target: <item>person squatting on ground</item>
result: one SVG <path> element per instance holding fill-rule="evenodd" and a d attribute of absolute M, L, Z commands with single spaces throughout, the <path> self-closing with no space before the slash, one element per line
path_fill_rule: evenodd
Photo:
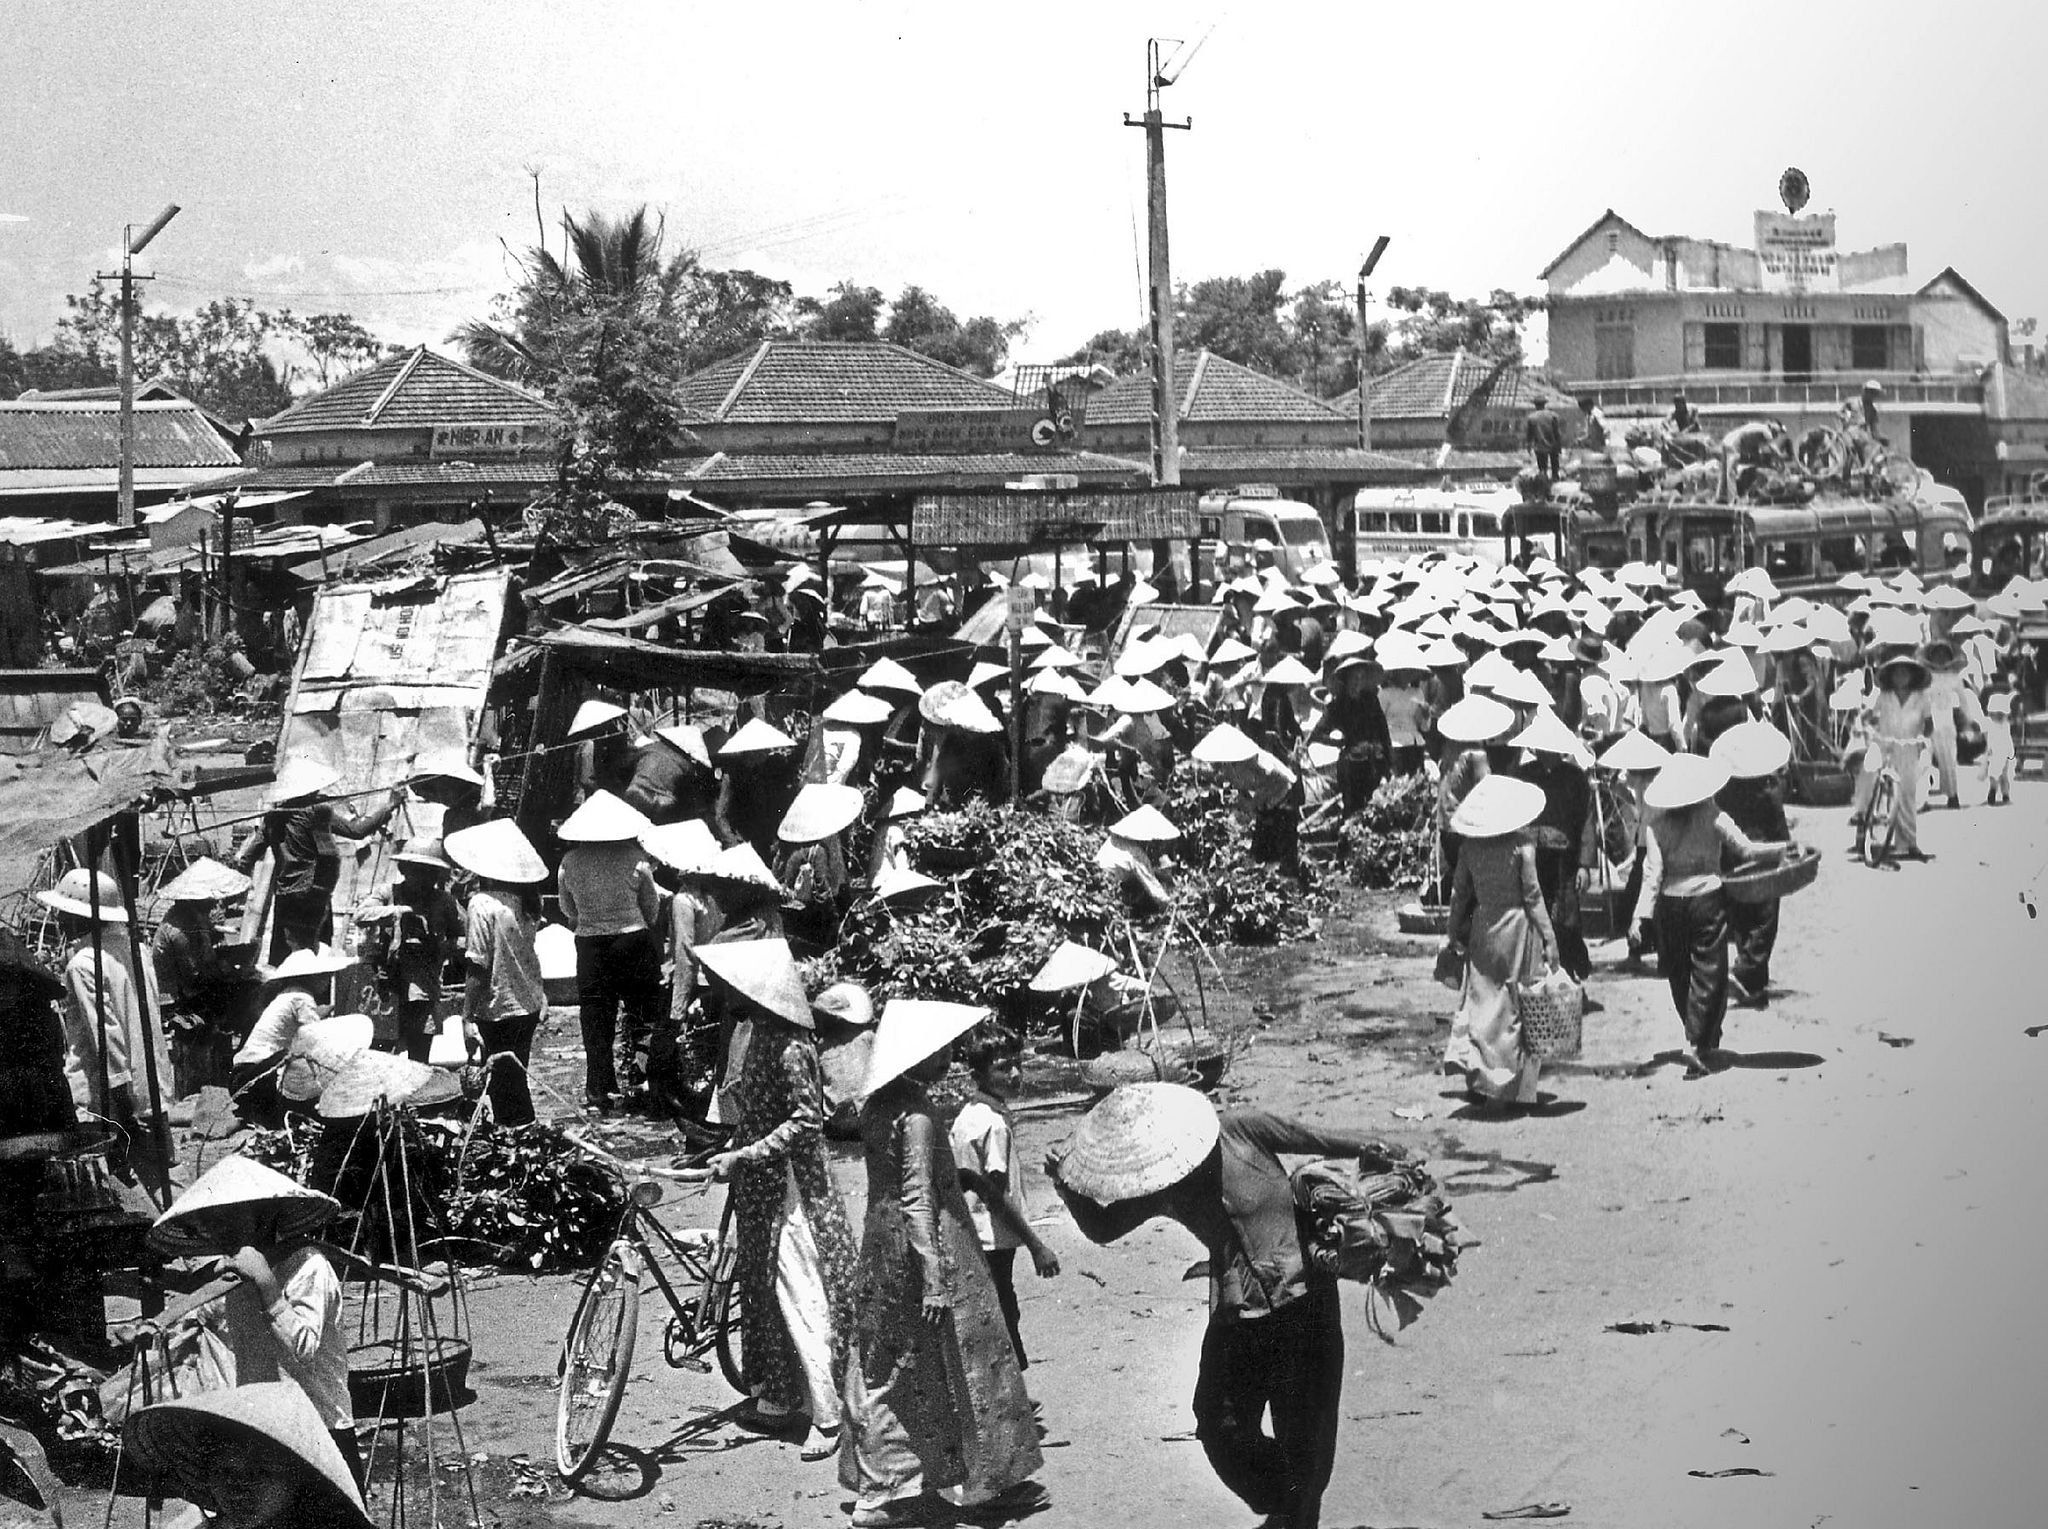
<path fill-rule="evenodd" d="M 1339 1431 L 1345 1352 L 1336 1278 L 1306 1265 L 1295 1200 L 1282 1155 L 1361 1157 L 1370 1169 L 1383 1147 L 1364 1133 L 1318 1126 L 1255 1109 L 1216 1110 L 1201 1093 L 1177 1084 L 1153 1083 L 1120 1087 L 1091 1112 L 1071 1139 L 1048 1156 L 1047 1169 L 1082 1232 L 1098 1245 L 1113 1242 L 1156 1216 L 1179 1223 L 1206 1248 L 1211 1279 L 1211 1310 L 1194 1397 L 1197 1435 L 1219 1480 L 1276 1529 L 1318 1529 Z"/>

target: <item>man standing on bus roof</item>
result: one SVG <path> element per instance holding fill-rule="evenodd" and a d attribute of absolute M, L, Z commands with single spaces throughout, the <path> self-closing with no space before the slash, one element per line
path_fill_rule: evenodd
<path fill-rule="evenodd" d="M 1684 393 L 1682 390 L 1673 392 L 1672 407 L 1668 418 L 1677 433 L 1684 434 L 1696 431 L 1700 428 L 1699 418 L 1688 402 Z"/>
<path fill-rule="evenodd" d="M 1882 385 L 1874 379 L 1866 379 L 1862 386 L 1861 411 L 1864 428 L 1875 438 L 1879 435 L 1879 420 L 1878 399 L 1883 393 Z"/>
<path fill-rule="evenodd" d="M 1534 456 L 1537 470 L 1552 481 L 1559 477 L 1562 442 L 1562 427 L 1558 416 L 1550 407 L 1545 396 L 1538 394 L 1533 399 L 1531 409 L 1525 419 L 1525 442 Z"/>
<path fill-rule="evenodd" d="M 1605 455 L 1607 451 L 1607 424 L 1604 414 L 1593 395 L 1583 394 L 1577 397 L 1576 402 L 1582 416 L 1582 433 L 1581 444 L 1584 449 L 1597 455 Z"/>

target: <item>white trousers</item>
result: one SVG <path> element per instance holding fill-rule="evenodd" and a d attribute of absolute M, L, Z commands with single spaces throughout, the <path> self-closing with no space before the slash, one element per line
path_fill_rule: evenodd
<path fill-rule="evenodd" d="M 776 1287 L 778 1306 L 805 1377 L 813 1425 L 822 1430 L 836 1429 L 842 1422 L 842 1405 L 832 1371 L 832 1329 L 830 1308 L 816 1243 L 800 1203 L 794 1182 L 785 1169 L 785 1195 L 777 1230 Z"/>

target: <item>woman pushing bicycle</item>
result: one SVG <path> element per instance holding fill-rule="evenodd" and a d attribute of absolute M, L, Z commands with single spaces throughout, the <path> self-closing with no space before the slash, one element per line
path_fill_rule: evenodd
<path fill-rule="evenodd" d="M 1881 777 L 1889 770 L 1895 779 L 1890 818 L 1893 855 L 1898 859 L 1923 860 L 1930 858 L 1917 845 L 1917 814 L 1924 781 L 1923 750 L 1933 732 L 1930 670 L 1913 652 L 1895 652 L 1878 663 L 1876 671 L 1877 692 L 1862 721 L 1869 738 L 1862 769 L 1855 782 L 1851 815 L 1857 829 L 1852 853 L 1861 856 L 1872 828 L 1870 809 Z"/>

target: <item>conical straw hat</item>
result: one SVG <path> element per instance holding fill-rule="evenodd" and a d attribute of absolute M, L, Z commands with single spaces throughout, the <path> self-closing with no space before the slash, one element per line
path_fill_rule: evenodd
<path fill-rule="evenodd" d="M 1508 706 L 1488 696 L 1469 695 L 1447 707 L 1438 722 L 1439 733 L 1447 740 L 1458 743 L 1479 744 L 1501 739 L 1514 726 L 1515 716 Z"/>
<path fill-rule="evenodd" d="M 1025 688 L 1028 693 L 1035 696 L 1044 695 L 1057 696 L 1076 702 L 1085 701 L 1085 693 L 1069 674 L 1056 668 L 1037 672 Z"/>
<path fill-rule="evenodd" d="M 1768 722 L 1754 720 L 1739 724 L 1716 738 L 1710 747 L 1709 757 L 1726 765 L 1734 779 L 1757 779 L 1774 775 L 1791 761 L 1791 743 L 1784 733 Z"/>
<path fill-rule="evenodd" d="M 743 842 L 722 849 L 710 872 L 718 879 L 779 894 L 785 889 L 750 843 Z"/>
<path fill-rule="evenodd" d="M 358 1488 L 326 1424 L 300 1386 L 292 1380 L 248 1383 L 136 1408 L 123 1424 L 120 1495 L 192 1499 L 208 1497 L 207 1463 L 228 1451 L 261 1473 L 290 1476 L 299 1482 L 293 1522 L 370 1527 Z"/>
<path fill-rule="evenodd" d="M 319 761 L 302 758 L 295 758 L 288 761 L 278 772 L 267 795 L 271 803 L 278 804 L 311 798 L 330 792 L 340 781 L 339 775 L 329 766 Z"/>
<path fill-rule="evenodd" d="M 909 786 L 898 786 L 888 800 L 883 816 L 887 820 L 894 820 L 917 815 L 925 811 L 927 806 L 926 798 L 919 792 Z"/>
<path fill-rule="evenodd" d="M 914 696 L 921 694 L 923 688 L 912 673 L 897 661 L 884 657 L 876 660 L 864 671 L 857 682 L 859 688 L 870 691 L 889 691 Z"/>
<path fill-rule="evenodd" d="M 652 824 L 645 814 L 609 791 L 600 789 L 588 797 L 557 829 L 557 837 L 565 843 L 610 843 L 637 839 Z"/>
<path fill-rule="evenodd" d="M 442 848 L 453 863 L 484 879 L 514 885 L 534 884 L 546 880 L 549 871 L 532 843 L 511 819 L 493 819 L 448 835 Z"/>
<path fill-rule="evenodd" d="M 1108 827 L 1107 833 L 1135 842 L 1167 842 L 1181 837 L 1180 831 L 1166 816 L 1147 803 L 1139 807 Z"/>
<path fill-rule="evenodd" d="M 1712 799 L 1731 777 L 1728 765 L 1720 760 L 1691 754 L 1673 756 L 1644 791 L 1645 806 L 1668 811 L 1686 807 Z"/>
<path fill-rule="evenodd" d="M 161 889 L 160 896 L 168 902 L 207 902 L 231 898 L 247 892 L 253 883 L 249 877 L 209 857 L 201 857 Z"/>
<path fill-rule="evenodd" d="M 814 1022 L 801 978 L 786 941 L 779 938 L 701 944 L 694 953 L 703 968 L 732 991 L 766 1013 L 801 1029 L 814 1029 Z"/>
<path fill-rule="evenodd" d="M 147 1237 L 152 1246 L 175 1256 L 227 1251 L 210 1240 L 214 1230 L 203 1222 L 203 1214 L 233 1207 L 256 1209 L 275 1214 L 277 1235 L 282 1239 L 307 1235 L 341 1211 L 338 1200 L 303 1186 L 275 1170 L 246 1157 L 235 1155 L 221 1159 L 205 1172 L 158 1217 Z"/>
<path fill-rule="evenodd" d="M 1027 666 L 1035 670 L 1070 669 L 1084 666 L 1084 661 L 1064 647 L 1057 644 L 1049 644 Z"/>
<path fill-rule="evenodd" d="M 355 1119 L 370 1114 L 381 1102 L 396 1107 L 426 1108 L 461 1098 L 461 1083 L 455 1074 L 403 1056 L 368 1049 L 350 1060 L 322 1090 L 316 1109 L 323 1119 Z"/>
<path fill-rule="evenodd" d="M 1212 666 L 1221 666 L 1241 664 L 1257 656 L 1256 650 L 1246 643 L 1232 636 L 1225 636 L 1207 656 L 1205 661 Z"/>
<path fill-rule="evenodd" d="M 479 787 L 485 784 L 484 776 L 469 763 L 466 752 L 460 748 L 442 748 L 421 753 L 414 759 L 411 780 L 453 779 Z"/>
<path fill-rule="evenodd" d="M 990 1010 L 981 1006 L 934 1000 L 893 998 L 885 1005 L 875 1036 L 875 1044 L 861 1088 L 861 1097 L 867 1098 L 990 1016 Z"/>
<path fill-rule="evenodd" d="M 843 784 L 811 782 L 802 787 L 786 812 L 777 830 L 780 842 L 799 845 L 820 842 L 842 832 L 860 816 L 865 801 L 859 788 Z"/>
<path fill-rule="evenodd" d="M 1045 768 L 1041 782 L 1042 788 L 1057 795 L 1068 795 L 1081 791 L 1094 775 L 1098 767 L 1098 758 L 1084 743 L 1069 743 Z"/>
<path fill-rule="evenodd" d="M 590 698 L 580 704 L 565 735 L 566 738 L 577 738 L 593 732 L 626 716 L 626 709 L 613 703 Z"/>
<path fill-rule="evenodd" d="M 1176 643 L 1157 639 L 1147 639 L 1130 643 L 1114 662 L 1113 673 L 1127 679 L 1136 679 L 1154 674 L 1168 663 L 1178 661 L 1182 656 Z"/>
<path fill-rule="evenodd" d="M 924 721 L 933 725 L 944 725 L 941 711 L 960 697 L 972 694 L 963 682 L 955 680 L 945 680 L 933 685 L 920 696 L 917 710 Z"/>
<path fill-rule="evenodd" d="M 1057 993 L 1084 987 L 1118 970 L 1117 962 L 1106 955 L 1068 939 L 1055 949 L 1031 980 L 1029 986 L 1032 992 Z"/>
<path fill-rule="evenodd" d="M 1660 770 L 1672 757 L 1671 752 L 1636 728 L 1632 728 L 1600 754 L 1597 763 L 1604 768 L 1636 772 Z"/>
<path fill-rule="evenodd" d="M 1002 729 L 1000 722 L 979 695 L 964 689 L 961 694 L 953 697 L 940 708 L 934 720 L 941 726 L 952 727 L 968 733 L 986 735 L 999 733 Z"/>
<path fill-rule="evenodd" d="M 1169 710 L 1176 704 L 1172 694 L 1149 679 L 1141 678 L 1122 680 L 1122 690 L 1111 703 L 1114 709 L 1125 715 L 1140 715 Z"/>
<path fill-rule="evenodd" d="M 984 661 L 974 663 L 967 682 L 969 689 L 978 691 L 982 686 L 1007 678 L 1010 672 L 1007 665 Z"/>
<path fill-rule="evenodd" d="M 1583 761 L 1588 759 L 1583 743 L 1562 721 L 1552 709 L 1546 706 L 1539 708 L 1530 724 L 1510 740 L 1511 744 L 1524 749 L 1543 752 Z"/>
<path fill-rule="evenodd" d="M 872 725 L 888 721 L 893 713 L 893 707 L 883 697 L 858 690 L 852 690 L 834 700 L 820 714 L 823 720 L 850 726 Z"/>
<path fill-rule="evenodd" d="M 705 768 L 712 768 L 712 762 L 702 729 L 693 724 L 676 723 L 657 728 L 655 736 Z"/>
<path fill-rule="evenodd" d="M 1542 788 L 1530 782 L 1495 773 L 1481 780 L 1466 796 L 1451 816 L 1450 827 L 1453 832 L 1472 839 L 1493 838 L 1512 833 L 1533 823 L 1543 810 L 1546 800 Z"/>
<path fill-rule="evenodd" d="M 1549 704 L 1552 698 L 1547 688 L 1535 676 L 1520 668 L 1511 667 L 1507 672 L 1491 682 L 1488 687 L 1497 699 L 1519 705 L 1532 706 Z"/>
<path fill-rule="evenodd" d="M 1214 1106 L 1198 1091 L 1180 1084 L 1149 1082 L 1119 1086 L 1085 1117 L 1074 1135 L 1055 1152 L 1048 1165 L 1056 1182 L 1068 1191 L 1105 1206 L 1155 1193 L 1177 1184 L 1201 1165 L 1216 1147 L 1221 1124 Z"/>
<path fill-rule="evenodd" d="M 402 847 L 393 857 L 394 863 L 419 865 L 445 871 L 453 869 L 445 854 L 441 839 L 417 835 L 405 841 Z"/>
<path fill-rule="evenodd" d="M 1257 744 L 1246 734 L 1232 723 L 1218 723 L 1191 748 L 1190 758 L 1199 763 L 1210 764 L 1234 763 L 1254 759 L 1260 751 Z"/>
<path fill-rule="evenodd" d="M 750 720 L 733 734 L 717 752 L 720 760 L 754 754 L 769 753 L 795 748 L 795 739 L 758 717 Z"/>
<path fill-rule="evenodd" d="M 297 979 L 335 975 L 354 966 L 357 959 L 350 954 L 321 946 L 318 950 L 293 949 L 276 965 L 262 970 L 264 982 L 275 983 Z"/>
<path fill-rule="evenodd" d="M 1317 676 L 1300 661 L 1291 654 L 1282 657 L 1259 676 L 1261 682 L 1268 685 L 1287 686 L 1301 686 L 1315 684 Z"/>
<path fill-rule="evenodd" d="M 279 1092 L 287 1099 L 299 1103 L 312 1103 L 353 1058 L 369 1049 L 374 1033 L 374 1022 L 367 1015 L 353 1014 L 306 1022 L 292 1041 L 287 1060 L 278 1073 Z"/>
<path fill-rule="evenodd" d="M 917 901 L 941 890 L 945 884 L 914 870 L 896 866 L 887 871 L 874 883 L 872 891 L 875 898 L 883 903 L 906 904 Z"/>
<path fill-rule="evenodd" d="M 689 819 L 683 821 L 651 826 L 640 834 L 641 847 L 663 864 L 680 873 L 702 875 L 710 872 L 720 852 L 720 845 L 703 819 Z"/>
<path fill-rule="evenodd" d="M 1731 651 L 1697 680 L 1696 687 L 1703 695 L 1721 698 L 1739 697 L 1754 693 L 1759 687 L 1753 665 L 1747 656 L 1738 651 Z"/>

